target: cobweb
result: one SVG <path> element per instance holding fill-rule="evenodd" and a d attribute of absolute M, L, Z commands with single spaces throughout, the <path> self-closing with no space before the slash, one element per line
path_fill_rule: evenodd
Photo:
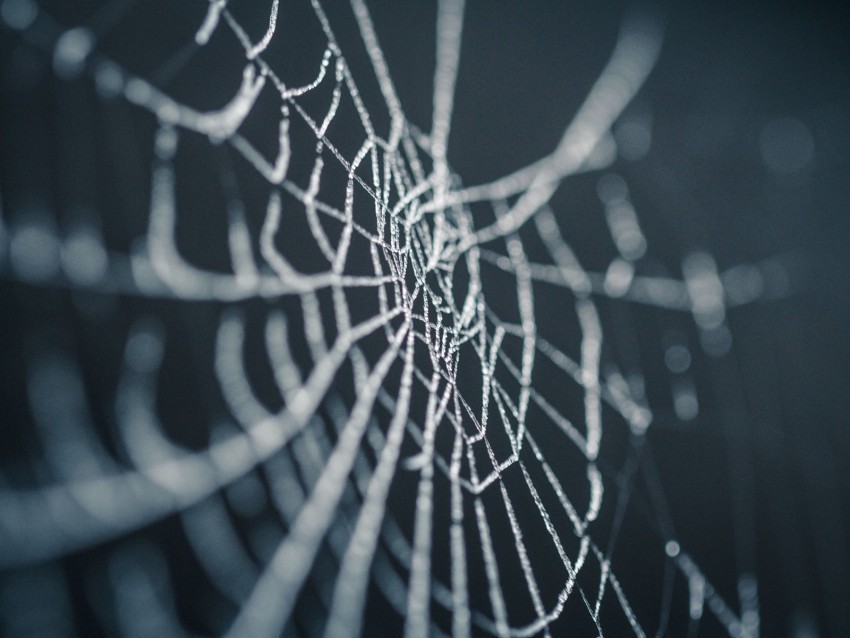
<path fill-rule="evenodd" d="M 697 349 L 684 328 L 666 332 L 660 347 L 672 418 L 688 423 L 701 411 L 693 361 L 720 366 L 734 345 L 726 316 L 731 309 L 777 295 L 775 262 L 739 266 L 721 273 L 708 252 L 680 254 L 681 277 L 644 269 L 652 245 L 615 160 L 626 141 L 613 128 L 650 74 L 663 44 L 660 23 L 648 14 L 626 16 L 609 58 L 550 154 L 490 183 L 467 186 L 448 162 L 464 17 L 462 0 L 442 0 L 437 11 L 432 121 L 422 129 L 406 117 L 375 25 L 363 0 L 352 0 L 350 14 L 364 46 L 353 67 L 320 0 L 311 6 L 318 42 L 298 60 L 304 83 L 282 59 L 284 6 L 274 0 L 262 9 L 263 23 L 239 18 L 244 3 L 211 0 L 183 47 L 159 70 L 146 75 L 102 52 L 98 40 L 132 3 L 111 3 L 90 24 L 68 28 L 32 0 L 5 0 L 0 7 L 5 29 L 49 60 L 58 82 L 85 86 L 153 149 L 146 192 L 129 193 L 143 236 L 116 240 L 108 202 L 89 192 L 90 210 L 61 220 L 40 210 L 3 212 L 0 239 L 3 276 L 35 290 L 59 288 L 73 295 L 55 323 L 79 326 L 28 340 L 25 380 L 30 426 L 15 435 L 24 451 L 6 462 L 0 494 L 0 560 L 5 571 L 9 635 L 33 629 L 101 631 L 130 635 L 220 633 L 232 636 L 468 635 L 695 635 L 707 621 L 731 636 L 758 636 L 759 614 L 745 503 L 737 502 L 737 592 L 724 598 L 676 534 L 661 485 L 641 469 L 655 420 L 642 361 L 610 341 L 624 325 L 608 303 L 679 312 L 680 326 L 696 325 Z M 602 221 L 611 251 L 587 266 L 563 219 L 577 215 Z M 211 51 L 203 73 L 224 98 L 214 107 L 190 87 L 171 94 L 160 86 Z M 598 198 L 594 210 L 564 210 L 552 197 L 576 176 L 595 175 Z M 105 333 L 119 344 L 88 356 L 69 333 Z M 201 154 L 216 158 L 205 178 L 187 165 Z M 614 555 L 635 534 L 637 558 Z M 640 480 L 649 496 L 629 509 Z M 231 46 L 225 63 L 216 42 Z"/>

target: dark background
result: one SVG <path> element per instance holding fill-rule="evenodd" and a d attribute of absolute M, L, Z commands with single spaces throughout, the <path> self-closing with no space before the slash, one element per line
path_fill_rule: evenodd
<path fill-rule="evenodd" d="M 626 114 L 650 117 L 653 143 L 645 158 L 617 160 L 612 168 L 626 179 L 649 244 L 646 271 L 681 278 L 681 257 L 698 248 L 713 254 L 720 270 L 776 257 L 786 259 L 789 284 L 782 298 L 729 310 L 734 353 L 721 363 L 695 352 L 694 373 L 702 408 L 695 422 L 680 424 L 670 410 L 669 381 L 659 357 L 667 328 L 682 330 L 695 345 L 698 333 L 687 315 L 619 302 L 601 303 L 607 326 L 626 318 L 657 418 L 641 453 L 635 495 L 618 538 L 615 570 L 647 632 L 658 626 L 663 537 L 647 486 L 656 471 L 666 497 L 677 537 L 725 599 L 737 610 L 736 575 L 746 567 L 756 570 L 763 635 L 840 636 L 850 633 L 850 435 L 850 365 L 848 261 L 850 182 L 850 23 L 837 3 L 718 3 L 648 5 L 666 24 L 658 66 Z M 530 163 L 551 150 L 601 70 L 614 44 L 627 3 L 472 2 L 468 4 L 448 160 L 467 185 L 485 182 Z M 113 249 L 124 252 L 145 229 L 153 119 L 124 103 L 100 104 L 87 79 L 65 84 L 52 78 L 48 40 L 28 42 L 4 29 L 0 43 L 0 192 L 6 225 L 32 210 L 45 212 L 63 228 L 85 205 Z M 213 387 L 210 342 L 220 309 L 210 305 L 73 295 L 59 287 L 36 288 L 15 282 L 4 264 L 2 333 L 3 463 L 13 481 L 25 481 L 24 458 L 32 452 L 23 371 L 32 351 L 55 346 L 77 353 L 90 398 L 103 422 L 128 324 L 142 313 L 154 313 L 174 336 L 166 359 L 160 407 L 178 439 L 200 447 L 207 422 L 223 410 L 207 389 Z M 197 54 L 186 48 L 203 15 L 205 2 L 116 4 L 100 11 L 96 3 L 44 3 L 60 25 L 100 24 L 98 50 L 185 102 L 209 109 L 229 98 L 243 63 L 226 37 Z M 368 3 L 407 118 L 424 130 L 429 129 L 436 9 L 430 3 Z M 221 160 L 207 142 L 187 135 L 176 174 L 185 188 L 178 239 L 189 259 L 212 268 L 226 267 L 225 224 L 207 211 L 221 208 L 222 192 L 208 185 L 223 161 L 234 161 L 248 208 L 266 197 L 236 158 Z M 612 256 L 595 193 L 596 174 L 568 179 L 552 201 L 564 234 L 590 270 L 602 270 Z M 309 8 L 283 2 L 276 44 L 267 53 L 274 68 L 296 85 L 313 79 L 324 41 Z M 762 161 L 759 139 L 767 123 L 788 116 L 805 123 L 815 144 L 812 163 L 789 177 L 773 174 Z M 381 131 L 387 123 L 349 7 L 332 2 L 327 13 Z M 246 136 L 273 152 L 278 107 L 269 99 L 246 123 Z M 167 550 L 177 582 L 197 566 L 179 557 L 182 547 L 169 521 L 142 533 Z M 629 457 L 626 437 L 611 426 L 608 474 L 612 504 Z M 189 627 L 208 633 L 204 593 L 177 593 L 181 618 Z M 72 585 L 97 568 L 99 549 L 65 560 L 62 568 Z M 232 12 L 255 33 L 262 33 L 267 8 L 234 2 Z M 687 599 L 679 580 L 669 635 L 685 635 Z M 74 593 L 76 623 L 84 633 L 94 630 L 90 597 Z M 736 506 L 752 512 L 753 542 L 736 545 Z M 396 631 L 378 603 L 367 625 L 368 636 Z M 304 184 L 312 163 L 293 164 L 292 179 Z M 574 607 L 552 631 L 566 631 L 581 611 Z M 337 130 L 340 148 L 359 144 L 361 138 Z M 496 307 L 513 302 L 494 288 L 487 299 Z M 517 575 L 504 586 L 519 597 L 525 585 Z M 719 635 L 720 627 L 706 618 L 701 635 Z M 200 400 L 206 407 L 189 419 L 185 408 Z M 551 332 L 558 320 L 541 317 Z M 612 522 L 605 511 L 600 530 Z"/>

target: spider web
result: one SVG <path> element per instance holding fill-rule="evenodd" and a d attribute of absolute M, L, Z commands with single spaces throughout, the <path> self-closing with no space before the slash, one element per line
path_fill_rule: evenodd
<path fill-rule="evenodd" d="M 639 365 L 607 345 L 611 319 L 602 306 L 609 300 L 679 311 L 695 320 L 704 358 L 722 360 L 733 346 L 726 311 L 770 296 L 767 266 L 740 266 L 722 273 L 704 251 L 682 255 L 682 279 L 641 272 L 649 244 L 624 177 L 610 170 L 618 149 L 612 129 L 649 75 L 661 48 L 660 24 L 643 14 L 625 19 L 609 59 L 550 155 L 489 183 L 467 187 L 447 161 L 464 19 L 463 1 L 439 2 L 432 120 L 426 132 L 407 119 L 366 4 L 352 0 L 353 18 L 383 103 L 370 107 L 320 1 L 311 3 L 323 39 L 308 83 L 293 82 L 281 71 L 273 48 L 283 35 L 278 0 L 264 11 L 265 31 L 239 20 L 239 7 L 211 0 L 187 48 L 171 57 L 169 70 L 146 77 L 100 52 L 94 26 L 64 27 L 30 0 L 6 0 L 1 7 L 5 26 L 49 58 L 60 81 L 95 86 L 99 102 L 122 105 L 155 127 L 144 236 L 122 252 L 109 246 L 95 215 L 61 236 L 51 218 L 33 213 L 0 226 L 4 276 L 37 288 L 52 287 L 135 301 L 110 399 L 94 403 L 73 348 L 39 343 L 27 365 L 26 386 L 38 452 L 10 468 L 0 494 L 0 560 L 7 569 L 46 564 L 103 546 L 112 593 L 95 606 L 99 623 L 121 633 L 186 633 L 173 599 L 165 540 L 144 532 L 176 516 L 197 573 L 227 604 L 197 613 L 212 630 L 234 636 L 314 635 L 347 636 L 383 613 L 407 636 L 445 635 L 548 636 L 560 626 L 608 636 L 623 626 L 639 636 L 664 634 L 681 609 L 693 633 L 706 613 L 731 636 L 756 636 L 759 620 L 755 581 L 744 550 L 735 604 L 723 599 L 677 537 L 659 485 L 650 486 L 652 505 L 638 524 L 651 531 L 651 560 L 662 577 L 652 581 L 655 616 L 646 620 L 636 611 L 633 566 L 614 557 L 654 420 Z M 200 307 L 216 324 L 209 344 L 215 385 L 200 392 L 217 410 L 165 409 L 163 377 L 173 381 L 189 373 L 163 368 L 180 334 L 157 309 L 172 302 Z M 598 210 L 615 251 L 599 272 L 583 266 L 552 198 L 573 177 L 598 172 Z M 214 191 L 227 224 L 217 238 L 228 253 L 223 265 L 200 266 L 208 246 L 186 255 L 186 233 L 208 238 L 209 214 L 181 194 L 181 156 L 194 146 L 226 158 L 216 165 L 217 182 L 194 187 Z M 212 109 L 157 87 L 219 40 L 230 40 L 240 52 L 241 77 L 220 73 L 228 98 Z M 676 419 L 692 421 L 701 409 L 691 370 L 692 352 L 683 333 L 675 332 L 665 345 L 664 358 Z M 25 581 L 43 596 L 62 589 L 62 574 L 49 572 Z M 257 110 L 275 121 L 274 134 L 257 135 L 251 119 Z M 195 435 L 169 435 L 183 414 Z"/>

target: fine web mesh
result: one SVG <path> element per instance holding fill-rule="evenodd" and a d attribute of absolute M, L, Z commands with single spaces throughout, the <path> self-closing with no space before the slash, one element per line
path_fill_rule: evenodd
<path fill-rule="evenodd" d="M 690 423 L 700 412 L 693 360 L 720 361 L 733 349 L 726 311 L 775 295 L 776 263 L 720 270 L 706 251 L 679 255 L 681 276 L 659 275 L 642 268 L 653 247 L 624 178 L 616 170 L 617 145 L 633 148 L 611 131 L 652 70 L 663 44 L 660 24 L 645 14 L 626 17 L 606 63 L 549 155 L 490 183 L 468 186 L 448 162 L 464 17 L 463 1 L 445 0 L 437 9 L 432 121 L 426 126 L 408 121 L 367 5 L 353 0 L 348 14 L 363 42 L 351 64 L 320 1 L 312 2 L 311 43 L 295 66 L 278 55 L 286 7 L 275 0 L 248 21 L 239 18 L 247 3 L 211 0 L 189 39 L 155 72 L 143 73 L 101 51 L 95 26 L 66 27 L 32 0 L 7 0 L 1 5 L 5 27 L 49 59 L 58 82 L 86 84 L 100 103 L 119 110 L 125 133 L 147 141 L 153 159 L 144 188 L 133 187 L 131 210 L 141 210 L 140 239 L 111 238 L 105 207 L 63 224 L 37 210 L 0 226 L 4 276 L 33 287 L 70 290 L 80 322 L 104 325 L 100 305 L 116 298 L 125 306 L 109 324 L 123 354 L 99 372 L 113 380 L 94 382 L 69 342 L 50 335 L 31 346 L 25 381 L 34 436 L 25 470 L 16 461 L 0 490 L 0 562 L 12 571 L 78 558 L 97 565 L 82 594 L 64 591 L 62 571 L 37 571 L 31 586 L 57 602 L 51 622 L 97 625 L 121 634 L 214 632 L 237 636 L 316 635 L 432 635 L 675 635 L 699 631 L 701 623 L 732 636 L 757 636 L 760 619 L 747 542 L 737 544 L 739 572 L 722 596 L 676 535 L 660 484 L 641 468 L 657 413 L 649 404 L 647 378 L 662 377 L 673 419 Z M 610 303 L 678 312 L 658 345 L 662 374 L 645 375 L 638 357 L 608 343 L 624 319 L 607 308 Z M 174 95 L 160 86 L 194 63 L 223 97 L 216 106 L 201 105 L 189 87 Z M 563 225 L 569 215 L 589 218 L 607 237 L 608 250 L 586 259 Z M 564 185 L 589 175 L 597 192 L 595 209 L 563 211 L 552 198 Z M 208 177 L 186 167 L 199 155 L 207 156 Z M 629 507 L 640 482 L 646 498 Z M 198 600 L 185 601 L 187 577 Z M 175 321 L 174 307 L 189 309 Z"/>

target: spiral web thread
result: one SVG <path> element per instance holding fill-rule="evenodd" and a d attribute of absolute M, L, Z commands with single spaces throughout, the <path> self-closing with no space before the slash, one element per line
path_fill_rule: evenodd
<path fill-rule="evenodd" d="M 92 225 L 62 238 L 43 220 L 0 225 L 5 276 L 33 286 L 57 285 L 127 296 L 222 302 L 223 306 L 215 346 L 215 375 L 234 422 L 212 431 L 207 449 L 191 451 L 169 440 L 157 415 L 155 382 L 166 339 L 156 324 L 142 319 L 130 330 L 115 404 L 117 429 L 129 463 L 117 459 L 99 442 L 87 409 L 81 375 L 71 355 L 44 351 L 27 370 L 31 408 L 51 478 L 35 488 L 4 486 L 0 492 L 0 560 L 8 567 L 47 562 L 121 537 L 175 514 L 208 578 L 236 607 L 227 635 L 279 636 L 297 609 L 306 582 L 317 582 L 325 608 L 316 630 L 327 636 L 350 636 L 361 623 L 373 587 L 404 617 L 405 636 L 490 634 L 498 636 L 547 635 L 574 596 L 602 636 L 602 603 L 617 605 L 636 635 L 651 633 L 633 612 L 610 557 L 618 532 L 602 543 L 590 529 L 611 489 L 627 496 L 634 476 L 625 469 L 605 477 L 598 461 L 605 428 L 628 428 L 632 447 L 639 447 L 654 417 L 639 389 L 605 358 L 598 300 L 610 297 L 691 313 L 708 356 L 722 357 L 731 345 L 725 310 L 762 298 L 756 265 L 719 273 L 711 256 L 700 252 L 684 257 L 682 281 L 638 274 L 647 243 L 623 179 L 610 173 L 599 181 L 600 201 L 618 254 L 604 274 L 585 271 L 562 233 L 549 201 L 563 180 L 583 172 L 603 169 L 612 163 L 612 126 L 648 76 L 661 46 L 660 30 L 651 20 L 626 20 L 607 64 L 550 156 L 491 183 L 465 188 L 446 161 L 465 7 L 460 0 L 439 3 L 431 133 L 419 131 L 406 119 L 364 1 L 352 0 L 353 12 L 391 119 L 386 136 L 376 130 L 320 2 L 311 3 L 328 43 L 312 83 L 291 88 L 263 52 L 278 34 L 278 0 L 271 2 L 266 34 L 248 34 L 222 0 L 212 0 L 194 38 L 200 47 L 228 32 L 239 40 L 246 56 L 242 82 L 222 109 L 204 113 L 171 97 L 98 53 L 94 34 L 83 26 L 65 31 L 30 0 L 7 0 L 2 5 L 4 25 L 38 47 L 52 46 L 53 68 L 61 79 L 91 76 L 103 100 L 124 100 L 157 118 L 147 236 L 129 256 L 110 252 Z M 238 194 L 227 203 L 231 273 L 214 272 L 194 266 L 182 256 L 175 239 L 178 210 L 174 162 L 183 136 L 195 133 L 229 147 L 269 183 L 260 236 L 253 238 Z M 184 634 L 168 596 L 166 566 L 139 548 L 116 552 L 113 562 L 119 624 L 128 633 L 155 628 L 169 634 Z M 754 581 L 746 572 L 739 577 L 739 607 L 725 602 L 661 520 L 661 544 L 687 584 L 693 629 L 707 608 L 731 636 L 756 636 L 759 622 Z M 270 498 L 287 527 L 267 561 L 258 563 L 243 546 L 224 507 L 228 488 L 261 469 L 269 479 Z M 255 394 L 244 367 L 245 318 L 237 309 L 244 300 L 298 297 L 305 334 L 292 334 L 287 314 L 272 309 L 267 316 L 264 341 L 284 407 L 271 411 Z M 538 332 L 535 316 L 542 309 L 534 294 L 541 282 L 572 297 L 582 338 L 576 361 Z M 280 103 L 279 152 L 269 160 L 239 130 L 261 93 L 272 93 Z M 328 263 L 319 273 L 302 273 L 274 243 L 292 215 L 305 216 L 313 241 Z M 535 363 L 545 360 L 583 393 L 583 414 L 571 420 L 534 387 Z M 450 488 L 449 583 L 432 574 L 434 487 L 445 480 Z M 586 463 L 586 485 L 564 484 L 547 459 L 561 451 L 537 444 L 540 429 L 554 430 Z M 485 267 L 503 271 L 515 279 L 517 321 L 502 320 L 489 305 L 480 274 Z M 520 573 L 507 575 L 500 568 L 484 493 L 494 493 L 507 519 Z M 418 475 L 412 533 L 406 533 L 386 505 L 391 486 L 399 471 Z M 346 100 L 355 107 L 363 142 L 354 156 L 345 156 L 332 142 L 337 111 Z M 560 593 L 543 592 L 529 554 L 544 551 L 563 573 Z M 322 201 L 326 164 L 339 164 L 347 176 L 343 208 Z M 516 504 L 531 502 L 549 537 L 529 548 Z M 291 156 L 290 128 L 307 127 L 317 143 L 312 159 Z M 531 598 L 532 618 L 503 595 L 504 578 L 522 579 Z M 371 294 L 378 310 L 364 321 L 353 322 L 349 294 L 357 288 Z M 519 231 L 537 233 L 551 263 L 531 263 Z M 310 113 L 300 104 L 306 95 L 329 84 L 334 88 L 322 112 Z M 479 369 L 481 394 L 478 406 L 459 388 L 458 377 Z M 374 273 L 360 276 L 347 270 L 352 252 L 363 247 Z M 676 397 L 677 412 L 696 411 L 695 391 L 683 381 Z M 314 572 L 316 557 L 330 551 L 339 566 L 332 577 Z M 309 183 L 288 180 L 290 164 L 312 161 Z M 356 395 L 348 404 L 333 390 L 341 375 L 350 375 Z M 489 609 L 473 607 L 468 588 L 486 582 Z M 305 370 L 290 350 L 291 339 L 306 342 L 312 363 Z M 495 222 L 475 225 L 470 207 L 489 207 Z M 380 334 L 384 349 L 373 357 L 359 343 Z M 484 573 L 469 574 L 467 556 L 479 551 Z M 591 563 L 599 567 L 595 585 L 577 581 Z M 449 611 L 447 627 L 431 617 L 433 604 Z M 500 456 L 491 440 L 506 436 L 511 453 Z M 447 451 L 436 443 L 439 428 L 453 433 Z M 521 478 L 522 490 L 510 489 L 502 478 L 512 472 Z M 468 281 L 459 299 L 455 288 L 458 273 Z M 329 419 L 336 437 L 322 433 L 321 419 Z M 662 619 L 669 614 L 670 594 L 662 596 Z M 371 227 L 354 220 L 371 209 Z M 553 497 L 561 507 L 557 515 L 543 501 Z M 512 358 L 504 346 L 512 340 L 520 355 Z M 586 507 L 576 506 L 575 493 L 586 493 Z M 418 452 L 406 457 L 402 448 L 412 441 Z M 134 605 L 121 607 L 121 596 L 133 596 Z M 619 416 L 603 420 L 603 406 Z"/>

